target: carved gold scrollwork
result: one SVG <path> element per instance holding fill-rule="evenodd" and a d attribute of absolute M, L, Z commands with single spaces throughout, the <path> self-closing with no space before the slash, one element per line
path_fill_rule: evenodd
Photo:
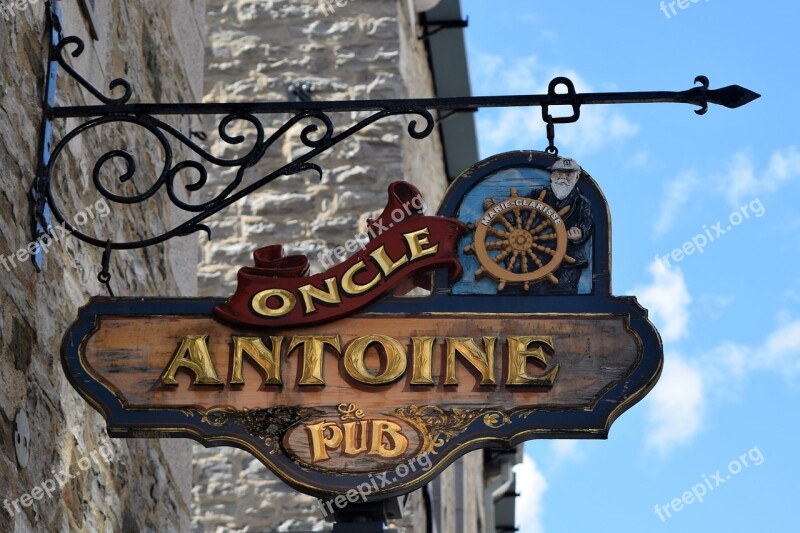
<path fill-rule="evenodd" d="M 400 408 L 395 411 L 395 415 L 418 427 L 424 436 L 423 453 L 437 453 L 436 449 L 442 447 L 451 439 L 463 433 L 477 420 L 482 417 L 483 424 L 492 429 L 496 429 L 511 423 L 513 416 L 527 417 L 534 411 L 529 409 L 513 411 L 491 408 L 468 409 L 464 408 L 453 408 L 447 409 L 436 406 L 420 406 L 412 405 L 406 408 Z"/>
<path fill-rule="evenodd" d="M 322 411 L 311 408 L 289 407 L 274 407 L 266 409 L 249 409 L 237 410 L 230 408 L 220 408 L 210 410 L 201 414 L 202 421 L 216 427 L 224 426 L 228 424 L 235 423 L 242 425 L 249 434 L 263 440 L 267 446 L 272 447 L 270 454 L 281 452 L 281 439 L 288 429 L 295 424 L 305 419 L 321 415 Z"/>
<path fill-rule="evenodd" d="M 511 423 L 511 418 L 509 415 L 501 413 L 489 413 L 484 415 L 483 422 L 488 427 L 495 429 L 507 424 Z"/>

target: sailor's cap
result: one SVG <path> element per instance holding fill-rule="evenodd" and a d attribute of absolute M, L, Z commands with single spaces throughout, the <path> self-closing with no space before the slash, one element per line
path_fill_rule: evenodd
<path fill-rule="evenodd" d="M 549 171 L 576 172 L 581 172 L 582 170 L 580 166 L 572 159 L 566 158 L 561 158 L 554 163 L 550 168 Z"/>

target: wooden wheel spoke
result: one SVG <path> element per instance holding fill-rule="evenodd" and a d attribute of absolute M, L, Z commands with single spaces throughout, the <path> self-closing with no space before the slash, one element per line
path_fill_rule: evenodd
<path fill-rule="evenodd" d="M 538 201 L 543 202 L 545 197 L 546 197 L 547 190 L 545 189 L 543 189 L 540 193 L 539 198 L 538 196 Z"/>
<path fill-rule="evenodd" d="M 571 208 L 571 206 L 566 206 L 563 208 L 558 212 L 559 216 L 563 218 L 570 210 Z"/>
<path fill-rule="evenodd" d="M 557 241 L 558 237 L 557 234 L 553 233 L 552 234 L 542 235 L 535 235 L 533 236 L 533 240 L 538 241 Z"/>
<path fill-rule="evenodd" d="M 528 258 L 527 254 L 522 254 L 521 260 L 522 262 L 522 273 L 528 273 L 529 271 L 528 264 Z"/>
<path fill-rule="evenodd" d="M 498 264 L 505 260 L 506 258 L 510 253 L 507 249 L 499 254 L 494 258 L 494 262 Z"/>
<path fill-rule="evenodd" d="M 532 233 L 531 234 L 535 235 L 539 233 L 547 227 L 553 224 L 549 218 L 545 218 L 543 222 L 538 225 L 537 227 L 530 231 Z"/>
<path fill-rule="evenodd" d="M 527 252 L 529 256 L 533 259 L 534 263 L 540 268 L 542 268 L 545 266 L 542 262 L 535 254 L 532 250 L 528 250 Z"/>
<path fill-rule="evenodd" d="M 541 268 L 545 267 L 543 264 L 533 252 L 529 250 L 528 253 L 533 259 L 536 264 Z M 559 281 L 552 273 L 547 275 L 547 278 L 550 283 L 554 285 L 558 285 Z"/>
<path fill-rule="evenodd" d="M 506 263 L 506 265 L 505 269 L 513 273 L 513 269 L 515 265 L 517 257 L 519 256 L 519 252 L 514 252 L 511 257 Z"/>
<path fill-rule="evenodd" d="M 486 248 L 488 251 L 501 250 L 505 249 L 508 244 L 508 240 L 502 241 L 486 242 Z"/>
<path fill-rule="evenodd" d="M 533 224 L 536 219 L 538 219 L 538 212 L 534 210 L 530 213 L 526 224 L 524 229 L 529 231 Z"/>
<path fill-rule="evenodd" d="M 506 239 L 509 237 L 509 233 L 494 229 L 495 228 L 487 228 L 487 233 L 493 236 L 497 237 L 501 239 Z"/>
<path fill-rule="evenodd" d="M 513 210 L 516 222 L 516 229 L 520 229 L 523 227 L 523 223 L 520 210 L 519 208 L 516 208 Z"/>
<path fill-rule="evenodd" d="M 536 243 L 532 243 L 532 247 L 544 253 L 546 253 L 550 255 L 551 256 L 555 256 L 556 252 L 553 250 L 549 248 L 540 245 Z"/>
<path fill-rule="evenodd" d="M 497 216 L 497 220 L 498 220 L 510 231 L 514 231 L 512 230 L 516 229 L 506 218 L 504 214 Z"/>

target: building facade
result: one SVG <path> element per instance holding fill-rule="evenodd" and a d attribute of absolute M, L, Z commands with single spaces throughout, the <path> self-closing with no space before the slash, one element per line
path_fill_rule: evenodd
<path fill-rule="evenodd" d="M 0 12 L 0 237 L 0 475 L 0 531 L 187 531 L 190 526 L 191 453 L 185 441 L 150 439 L 108 439 L 103 418 L 70 387 L 59 362 L 61 337 L 89 297 L 105 294 L 96 278 L 101 252 L 53 228 L 54 241 L 43 254 L 42 272 L 37 272 L 28 254 L 34 240 L 30 191 L 36 177 L 50 31 L 45 1 L 3 2 Z M 105 90 L 110 80 L 121 76 L 133 83 L 136 101 L 192 101 L 202 98 L 205 6 L 203 0 L 180 0 L 168 2 L 62 2 L 61 27 L 66 35 L 78 35 L 87 44 L 83 54 L 68 61 L 95 86 Z M 149 229 L 160 230 L 175 216 L 164 204 L 145 213 L 108 203 L 89 186 L 93 165 L 109 150 L 122 148 L 117 131 L 89 131 L 65 150 L 54 169 L 61 204 L 71 223 L 98 237 L 125 241 Z M 110 267 L 111 283 L 117 295 L 193 295 L 196 290 L 196 242 L 174 242 L 149 251 L 114 254 Z M 123 142 L 137 157 L 138 171 L 132 182 L 118 190 L 129 193 L 147 182 L 160 161 L 144 135 L 131 130 Z M 62 72 L 58 83 L 57 103 L 61 105 L 98 104 L 97 100 Z M 63 123 L 54 123 L 54 141 L 65 132 Z M 104 167 L 103 176 L 113 186 L 113 169 Z M 188 130 L 190 122 L 178 120 L 175 127 Z M 141 228 L 144 216 L 150 227 Z"/>
<path fill-rule="evenodd" d="M 253 457 L 232 448 L 204 448 L 185 440 L 108 439 L 103 418 L 70 386 L 58 361 L 61 337 L 89 297 L 107 294 L 97 279 L 102 251 L 69 237 L 57 239 L 42 252 L 42 272 L 35 269 L 28 251 L 36 249 L 30 192 L 38 167 L 49 36 L 48 3 L 29 0 L 0 5 L 0 222 L 0 348 L 0 504 L 0 531 L 303 531 L 331 529 L 317 500 L 292 491 Z M 60 3 L 60 30 L 82 38 L 87 48 L 68 62 L 100 91 L 108 93 L 109 80 L 123 77 L 135 87 L 132 102 L 254 101 L 387 99 L 469 95 L 463 35 L 459 29 L 436 32 L 436 22 L 462 20 L 459 0 L 174 0 L 170 2 L 77 1 Z M 306 253 L 316 273 L 339 261 L 331 252 L 354 238 L 385 205 L 390 182 L 408 180 L 422 191 L 428 215 L 434 213 L 450 179 L 478 159 L 473 118 L 468 112 L 449 116 L 438 116 L 435 133 L 421 141 L 409 137 L 410 116 L 381 120 L 314 160 L 324 170 L 282 177 L 209 220 L 214 240 L 190 235 L 147 250 L 114 253 L 110 264 L 111 284 L 117 296 L 225 296 L 234 293 L 237 269 L 252 262 L 252 251 L 268 244 L 284 244 L 287 253 Z M 134 207 L 117 204 L 98 194 L 91 182 L 94 168 L 111 191 L 132 196 L 145 191 L 164 164 L 164 155 L 146 131 L 128 125 L 88 130 L 62 152 L 52 176 L 63 213 L 86 234 L 125 243 L 172 228 L 183 217 L 162 196 Z M 513 472 L 519 454 L 476 451 L 457 461 L 434 482 L 397 503 L 403 516 L 390 524 L 397 531 L 478 532 L 503 531 L 498 525 L 513 518 Z M 215 154 L 229 158 L 248 148 L 225 141 L 213 117 L 173 117 L 170 124 Z M 283 166 L 308 148 L 300 139 L 307 121 L 284 134 L 245 178 L 243 186 Z M 97 104 L 97 100 L 62 70 L 56 95 L 57 105 Z M 132 180 L 119 181 L 126 169 L 117 161 L 100 162 L 103 155 L 123 148 L 137 160 Z M 219 168 L 193 200 L 223 189 L 233 176 Z M 251 124 L 235 120 L 226 134 L 252 136 Z M 72 119 L 53 125 L 55 143 L 78 123 Z M 330 116 L 340 130 L 362 117 L 348 113 Z M 263 117 L 266 127 L 279 127 L 288 116 Z M 62 235 L 54 221 L 53 236 Z"/>

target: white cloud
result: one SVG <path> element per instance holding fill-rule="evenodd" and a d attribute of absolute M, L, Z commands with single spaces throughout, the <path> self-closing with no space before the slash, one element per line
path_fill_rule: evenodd
<path fill-rule="evenodd" d="M 503 56 L 484 53 L 477 53 L 475 62 L 477 70 L 474 77 L 474 92 L 481 94 L 526 94 L 535 91 L 545 91 L 550 80 L 544 80 L 540 74 L 546 69 L 539 64 L 538 57 L 534 55 L 520 58 L 510 61 Z"/>
<path fill-rule="evenodd" d="M 718 186 L 725 194 L 727 199 L 732 206 L 739 207 L 742 201 L 754 198 L 765 192 L 775 192 L 794 179 L 800 177 L 800 151 L 794 146 L 790 146 L 782 150 L 777 150 L 771 155 L 769 164 L 762 168 L 757 168 L 749 155 L 741 152 L 734 154 L 728 166 L 728 173 L 719 179 Z"/>
<path fill-rule="evenodd" d="M 517 483 L 517 491 L 521 494 L 517 501 L 515 522 L 520 525 L 520 533 L 543 533 L 542 517 L 543 511 L 542 499 L 548 487 L 545 477 L 539 469 L 534 459 L 525 454 L 522 462 L 514 467 Z"/>
<path fill-rule="evenodd" d="M 704 374 L 709 387 L 709 392 L 713 392 L 718 395 L 726 396 L 730 392 L 735 393 L 735 386 L 741 382 L 748 371 L 748 357 L 752 357 L 753 353 L 748 353 L 750 348 L 741 344 L 725 340 L 709 350 L 702 360 Z"/>
<path fill-rule="evenodd" d="M 800 320 L 790 320 L 770 332 L 760 344 L 753 346 L 727 340 L 720 343 L 699 359 L 704 374 L 712 392 L 717 395 L 726 396 L 726 392 L 744 383 L 757 372 L 772 372 L 790 380 L 800 377 Z"/>
<path fill-rule="evenodd" d="M 668 270 L 660 261 L 655 261 L 647 268 L 653 277 L 653 282 L 649 286 L 635 288 L 633 292 L 637 297 L 643 306 L 649 310 L 650 318 L 656 325 L 662 336 L 663 340 L 667 342 L 679 340 L 687 335 L 690 317 L 689 306 L 692 300 L 686 285 L 682 271 L 674 267 Z"/>
<path fill-rule="evenodd" d="M 549 465 L 552 469 L 556 469 L 566 462 L 581 462 L 585 457 L 585 455 L 579 446 L 579 441 L 575 440 L 559 439 L 550 441 L 550 448 L 551 456 Z"/>
<path fill-rule="evenodd" d="M 665 358 L 664 369 L 658 384 L 647 398 L 649 432 L 646 438 L 646 444 L 657 451 L 663 456 L 669 453 L 676 447 L 689 441 L 701 428 L 705 408 L 704 383 L 702 371 L 686 361 L 676 353 L 666 353 Z"/>
<path fill-rule="evenodd" d="M 616 144 L 636 135 L 639 130 L 638 126 L 631 122 L 621 114 L 606 108 L 593 107 L 582 110 L 579 122 L 562 126 L 556 128 L 556 146 L 563 146 L 578 155 L 582 155 L 599 151 L 607 146 Z"/>
<path fill-rule="evenodd" d="M 777 372 L 787 377 L 793 378 L 800 374 L 800 319 L 780 327 L 768 336 L 761 350 L 751 353 L 747 360 L 754 369 L 761 367 Z M 763 361 L 761 359 L 763 353 Z"/>
<path fill-rule="evenodd" d="M 487 156 L 512 149 L 522 149 L 522 147 L 545 147 L 546 143 L 541 123 L 536 120 L 536 114 L 533 110 L 522 108 L 510 108 L 512 109 L 494 110 L 484 112 L 492 114 L 491 118 L 480 113 L 476 123 L 480 132 L 479 138 L 482 156 Z"/>
<path fill-rule="evenodd" d="M 694 189 L 701 183 L 697 172 L 693 171 L 682 172 L 675 180 L 667 182 L 659 212 L 653 226 L 653 230 L 657 237 L 663 236 L 673 225 L 682 209 L 692 197 Z"/>
<path fill-rule="evenodd" d="M 682 208 L 695 196 L 695 190 L 705 191 L 707 183 L 712 183 L 711 191 L 725 198 L 733 208 L 741 208 L 743 203 L 752 201 L 765 193 L 775 193 L 787 184 L 800 176 L 800 150 L 793 145 L 784 149 L 773 152 L 768 161 L 757 166 L 751 157 L 745 152 L 736 152 L 727 163 L 725 172 L 718 172 L 705 175 L 694 169 L 683 171 L 675 178 L 665 184 L 663 198 L 658 214 L 653 223 L 653 229 L 656 236 L 661 237 L 672 228 Z M 644 157 L 637 154 L 628 163 L 629 168 Z"/>
<path fill-rule="evenodd" d="M 758 180 L 756 177 L 754 165 L 750 157 L 743 153 L 735 153 L 729 165 L 729 170 L 727 175 L 721 180 L 720 185 L 726 192 L 727 198 L 730 204 L 734 205 L 738 204 L 741 198 L 752 195 L 751 193 L 758 190 Z"/>
<path fill-rule="evenodd" d="M 667 347 L 663 373 L 655 388 L 645 400 L 648 429 L 645 439 L 647 446 L 663 456 L 689 441 L 701 430 L 709 399 L 730 398 L 736 395 L 736 389 L 744 386 L 757 373 L 769 372 L 791 380 L 800 379 L 800 319 L 794 318 L 788 312 L 777 315 L 778 326 L 758 343 L 749 345 L 731 340 L 724 340 L 698 354 L 679 353 L 668 345 L 688 336 L 692 298 L 687 288 L 682 272 L 677 268 L 668 269 L 657 260 L 647 266 L 653 280 L 650 284 L 635 289 L 631 293 L 636 294 L 660 332 Z M 733 300 L 723 295 L 700 298 L 701 305 L 725 307 Z"/>
<path fill-rule="evenodd" d="M 673 351 L 666 352 L 664 372 L 657 385 L 645 401 L 648 425 L 646 444 L 663 456 L 688 442 L 701 430 L 709 401 L 713 398 L 728 400 L 739 397 L 739 390 L 758 372 L 770 372 L 791 380 L 800 377 L 800 320 L 794 320 L 780 326 L 768 335 L 759 345 L 753 346 L 725 340 L 692 361 Z"/>
<path fill-rule="evenodd" d="M 533 55 L 509 61 L 499 56 L 488 54 L 478 54 L 475 64 L 477 72 L 473 76 L 476 92 L 483 94 L 535 94 L 546 93 L 550 80 L 558 76 L 566 76 L 573 81 L 578 92 L 591 92 L 592 88 L 576 72 L 569 69 L 541 65 L 537 56 Z M 639 131 L 639 127 L 613 108 L 598 106 L 585 106 L 581 111 L 581 119 L 575 124 L 557 125 L 555 143 L 562 152 L 578 156 L 594 152 L 635 135 Z M 481 146 L 485 155 L 511 149 L 521 149 L 546 146 L 546 125 L 541 119 L 540 108 L 509 108 L 482 111 L 478 118 Z M 570 109 L 554 108 L 551 113 L 556 117 L 571 113 Z"/>
<path fill-rule="evenodd" d="M 795 146 L 791 146 L 783 151 L 778 151 L 773 154 L 770 161 L 767 178 L 773 178 L 775 186 L 780 186 L 794 178 L 800 176 L 800 152 Z"/>
<path fill-rule="evenodd" d="M 700 368 L 688 362 L 679 353 L 667 352 L 661 378 L 654 389 L 645 400 L 648 431 L 645 439 L 647 447 L 656 451 L 663 456 L 690 440 L 701 428 L 705 406 L 704 389 L 704 377 Z M 652 283 L 633 291 L 643 306 L 649 310 L 650 317 L 660 332 L 665 343 L 677 341 L 687 335 L 690 316 L 689 307 L 692 301 L 681 270 L 677 268 L 668 269 L 660 262 L 656 260 L 647 267 L 652 277 Z"/>

